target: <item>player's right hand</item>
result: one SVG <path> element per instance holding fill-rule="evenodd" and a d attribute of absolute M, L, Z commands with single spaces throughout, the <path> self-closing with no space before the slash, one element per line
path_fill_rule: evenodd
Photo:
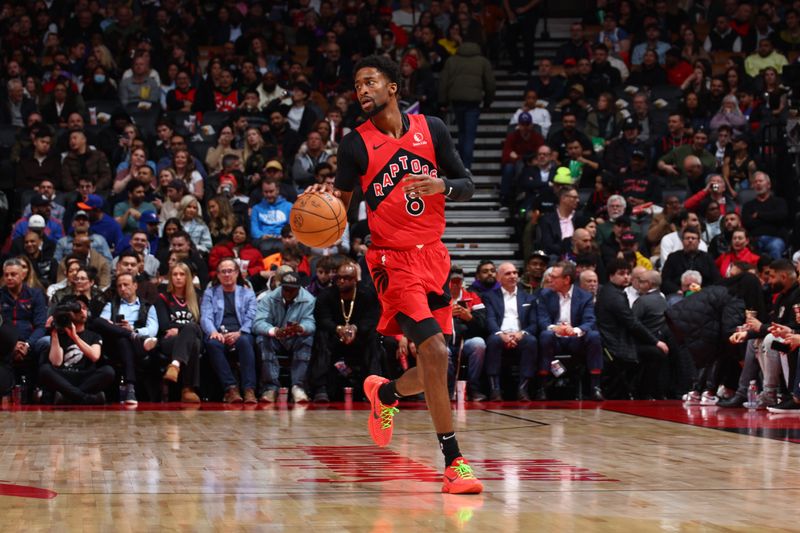
<path fill-rule="evenodd" d="M 318 184 L 320 183 L 311 185 L 304 190 L 302 194 L 311 193 L 321 193 L 323 192 L 331 194 L 338 198 L 342 197 L 340 191 L 334 189 L 334 187 L 330 184 L 326 183 Z"/>

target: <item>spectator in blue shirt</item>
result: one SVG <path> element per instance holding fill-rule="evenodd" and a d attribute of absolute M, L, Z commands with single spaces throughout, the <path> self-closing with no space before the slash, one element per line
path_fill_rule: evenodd
<path fill-rule="evenodd" d="M 634 65 L 641 65 L 646 51 L 649 49 L 654 49 L 658 56 L 658 61 L 661 66 L 665 65 L 666 53 L 670 48 L 670 44 L 659 40 L 660 31 L 657 25 L 651 24 L 646 29 L 646 40 L 633 48 L 631 56 L 631 63 Z"/>
<path fill-rule="evenodd" d="M 292 204 L 279 195 L 278 182 L 273 179 L 264 179 L 261 184 L 263 199 L 253 207 L 251 215 L 251 235 L 253 239 L 253 243 L 265 257 L 282 250 L 280 235 L 282 229 L 288 222 Z"/>
<path fill-rule="evenodd" d="M 233 258 L 222 259 L 217 268 L 217 283 L 205 291 L 201 305 L 201 317 L 200 324 L 205 336 L 205 344 L 211 365 L 218 377 L 225 392 L 223 402 L 228 403 L 257 403 L 255 392 L 256 378 L 255 355 L 252 334 L 252 326 L 257 304 L 254 291 L 237 283 L 241 279 L 239 265 Z M 244 393 L 244 399 L 240 394 L 237 382 L 225 353 L 234 351 L 238 354 L 241 383 Z"/>
<path fill-rule="evenodd" d="M 51 201 L 45 196 L 41 195 L 37 195 L 32 198 L 30 203 L 31 209 L 31 214 L 28 218 L 24 217 L 16 222 L 12 235 L 12 239 L 24 236 L 27 232 L 29 228 L 34 229 L 43 228 L 43 236 L 57 242 L 62 237 L 64 233 L 61 223 L 57 220 L 51 217 Z M 40 220 L 32 218 L 38 215 L 44 223 L 42 226 Z M 37 220 L 32 225 L 31 220 Z"/>
<path fill-rule="evenodd" d="M 78 208 L 87 212 L 90 220 L 90 233 L 95 233 L 104 237 L 110 248 L 113 248 L 113 252 L 117 254 L 123 249 L 126 242 L 120 225 L 114 218 L 102 211 L 104 203 L 102 198 L 98 195 L 90 194 L 85 201 L 76 203 Z"/>

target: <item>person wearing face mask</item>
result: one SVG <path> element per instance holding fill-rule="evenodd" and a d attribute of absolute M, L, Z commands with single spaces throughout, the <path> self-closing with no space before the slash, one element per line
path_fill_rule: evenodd
<path fill-rule="evenodd" d="M 94 69 L 92 77 L 83 85 L 82 96 L 85 102 L 98 101 L 117 101 L 117 89 L 112 79 L 109 78 L 104 67 L 99 65 Z"/>

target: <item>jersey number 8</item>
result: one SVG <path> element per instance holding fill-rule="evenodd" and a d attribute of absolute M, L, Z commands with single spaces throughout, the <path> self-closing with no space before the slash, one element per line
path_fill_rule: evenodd
<path fill-rule="evenodd" d="M 422 214 L 425 208 L 425 204 L 422 198 L 415 195 L 409 194 L 405 194 L 406 202 L 406 209 L 409 214 L 416 217 Z"/>

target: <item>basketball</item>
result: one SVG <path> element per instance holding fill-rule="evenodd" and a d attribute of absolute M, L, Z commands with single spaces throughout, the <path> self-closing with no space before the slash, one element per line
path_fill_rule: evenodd
<path fill-rule="evenodd" d="M 289 222 L 294 234 L 298 241 L 310 247 L 321 248 L 329 247 L 339 240 L 344 232 L 347 220 L 345 207 L 340 200 L 331 194 L 326 192 L 303 193 L 298 197 L 291 210 Z"/>

